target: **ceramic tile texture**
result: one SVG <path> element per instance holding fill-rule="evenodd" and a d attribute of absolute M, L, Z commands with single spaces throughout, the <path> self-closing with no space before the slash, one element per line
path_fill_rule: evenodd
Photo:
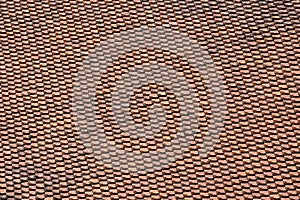
<path fill-rule="evenodd" d="M 295 199 L 299 199 L 300 193 L 300 24 L 300 0 L 278 1 L 240 0 L 236 1 L 214 0 L 179 1 L 175 0 L 136 1 L 114 0 L 74 0 L 37 1 L 5 0 L 0 2 L 0 176 L 0 199 Z M 91 51 L 110 35 L 142 26 L 160 26 L 165 24 L 197 41 L 208 52 L 221 76 L 224 83 L 227 108 L 223 131 L 213 150 L 203 157 L 197 155 L 197 146 L 201 141 L 201 137 L 195 139 L 195 143 L 190 146 L 191 155 L 178 160 L 167 167 L 152 173 L 125 173 L 102 165 L 84 145 L 80 138 L 72 111 L 72 102 L 74 79 L 78 70 Z M 160 85 L 136 90 L 137 99 L 132 109 L 135 120 L 147 120 L 146 105 L 140 102 L 160 101 L 165 103 L 166 109 L 170 111 L 170 126 L 164 129 L 163 136 L 148 141 L 130 140 L 128 135 L 107 134 L 109 138 L 125 149 L 140 152 L 154 150 L 173 138 L 176 121 L 177 104 L 172 92 Z M 113 64 L 112 69 L 125 68 L 139 62 L 148 62 L 152 60 L 181 68 L 191 82 L 199 82 L 199 77 L 194 75 L 187 62 L 174 55 L 162 51 L 150 49 L 139 56 L 139 52 L 123 55 Z M 207 126 L 209 111 L 201 120 L 201 127 Z M 113 70 L 107 73 L 107 81 L 116 76 Z M 166 92 L 160 97 L 155 96 L 155 91 Z M 203 107 L 208 105 L 203 96 L 201 100 Z M 109 107 L 104 107 L 105 112 L 110 112 Z"/>

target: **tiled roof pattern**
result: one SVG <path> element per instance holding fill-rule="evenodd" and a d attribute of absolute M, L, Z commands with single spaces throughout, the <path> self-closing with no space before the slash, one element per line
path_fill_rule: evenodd
<path fill-rule="evenodd" d="M 109 0 L 100 1 L 88 0 L 25 1 L 17 0 L 0 1 L 0 176 L 0 199 L 258 199 L 299 199 L 300 193 L 300 58 L 300 2 L 296 0 L 286 1 L 273 1 L 245 0 L 241 1 L 207 0 L 190 1 L 164 0 L 137 1 Z M 213 149 L 204 158 L 197 155 L 198 143 L 201 143 L 201 137 L 195 137 L 195 143 L 190 146 L 191 155 L 178 160 L 163 169 L 150 173 L 125 173 L 101 164 L 85 146 L 80 138 L 72 111 L 72 103 L 74 80 L 77 72 L 91 52 L 112 34 L 144 26 L 161 26 L 167 24 L 174 30 L 184 33 L 199 43 L 210 55 L 223 81 L 227 106 L 224 129 Z M 172 139 L 176 118 L 176 102 L 173 98 L 173 93 L 160 85 L 154 85 L 136 91 L 137 100 L 133 99 L 132 104 L 135 109 L 143 110 L 143 101 L 157 101 L 166 102 L 166 109 L 170 111 L 170 126 L 166 127 L 162 137 L 147 141 L 131 140 L 128 135 L 107 134 L 109 138 L 123 148 L 142 152 L 155 149 Z M 199 76 L 193 72 L 186 61 L 162 51 L 148 50 L 139 58 L 139 52 L 128 53 L 114 62 L 112 68 L 133 66 L 139 59 L 145 62 L 152 60 L 169 65 L 175 65 L 187 70 L 182 70 L 191 82 L 199 82 Z M 135 120 L 147 120 L 147 111 L 139 112 L 132 110 Z M 205 127 L 209 116 L 205 114 L 201 122 L 201 127 Z M 116 76 L 115 72 L 106 72 L 107 81 Z M 155 90 L 165 90 L 165 95 L 155 97 Z M 203 96 L 202 105 L 207 105 Z"/>

